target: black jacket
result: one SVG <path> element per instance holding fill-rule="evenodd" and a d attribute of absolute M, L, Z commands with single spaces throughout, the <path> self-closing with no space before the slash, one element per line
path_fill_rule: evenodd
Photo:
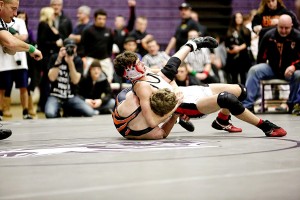
<path fill-rule="evenodd" d="M 294 28 L 298 28 L 299 25 L 296 17 L 293 13 L 289 11 L 285 8 L 284 7 L 280 7 L 275 10 L 267 9 L 266 9 L 264 13 L 256 14 L 253 19 L 252 22 L 252 29 L 257 25 L 261 25 L 262 27 L 262 29 L 259 34 L 260 38 L 260 42 L 262 38 L 267 31 L 274 27 L 275 26 L 271 26 L 271 19 L 276 18 L 278 19 L 280 15 L 285 14 L 287 14 L 291 16 Z"/>
<path fill-rule="evenodd" d="M 258 63 L 264 63 L 268 60 L 269 64 L 278 78 L 284 78 L 284 73 L 287 67 L 294 65 L 296 69 L 300 69 L 300 31 L 293 28 L 290 34 L 286 37 L 281 37 L 278 32 L 276 28 L 272 28 L 274 29 L 269 30 L 262 39 L 259 49 L 257 60 Z"/>
<path fill-rule="evenodd" d="M 86 76 L 88 77 L 82 79 L 79 84 L 79 89 L 78 93 L 82 98 L 87 99 L 101 99 L 102 101 L 102 105 L 105 105 L 109 100 L 113 98 L 113 94 L 109 83 L 104 73 L 102 73 L 102 74 L 96 82 L 94 85 L 91 77 L 90 76 Z"/>
<path fill-rule="evenodd" d="M 58 29 L 60 36 L 63 40 L 67 38 L 72 32 L 73 28 L 72 27 L 72 22 L 62 11 L 62 13 L 59 17 L 59 25 Z"/>

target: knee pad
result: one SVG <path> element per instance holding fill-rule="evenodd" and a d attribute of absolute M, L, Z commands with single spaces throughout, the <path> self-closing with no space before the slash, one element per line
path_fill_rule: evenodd
<path fill-rule="evenodd" d="M 243 105 L 238 99 L 236 96 L 230 93 L 226 92 L 223 92 L 219 94 L 217 100 L 218 105 L 222 108 L 226 108 L 227 109 L 234 115 L 239 115 L 244 112 L 245 109 Z"/>
<path fill-rule="evenodd" d="M 166 77 L 172 81 L 173 79 L 174 81 L 175 75 L 176 75 L 178 71 L 178 67 L 180 66 L 181 62 L 181 60 L 179 58 L 175 57 L 171 57 L 168 61 L 167 63 L 161 71 Z"/>
<path fill-rule="evenodd" d="M 238 98 L 239 101 L 242 101 L 246 99 L 247 95 L 247 90 L 245 86 L 241 84 L 237 84 L 239 85 L 241 89 L 241 93 L 239 97 Z"/>

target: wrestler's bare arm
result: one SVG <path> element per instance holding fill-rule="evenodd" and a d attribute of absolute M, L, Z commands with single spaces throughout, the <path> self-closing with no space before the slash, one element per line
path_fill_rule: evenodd
<path fill-rule="evenodd" d="M 140 101 L 140 105 L 142 109 L 143 116 L 144 116 L 149 126 L 153 128 L 157 126 L 162 122 L 165 120 L 158 116 L 151 110 L 150 103 L 150 96 L 152 95 L 153 91 L 152 87 L 146 82 L 139 82 L 135 84 L 134 89 L 134 90 Z"/>

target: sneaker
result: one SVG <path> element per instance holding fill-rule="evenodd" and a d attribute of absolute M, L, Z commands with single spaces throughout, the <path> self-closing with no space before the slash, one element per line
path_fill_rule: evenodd
<path fill-rule="evenodd" d="M 3 140 L 11 136 L 12 135 L 12 131 L 8 129 L 0 129 L 0 140 Z"/>
<path fill-rule="evenodd" d="M 299 115 L 300 113 L 300 106 L 298 103 L 294 105 L 292 112 L 293 115 Z"/>
<path fill-rule="evenodd" d="M 228 124 L 226 125 L 224 125 L 218 122 L 218 119 L 217 119 L 215 120 L 214 120 L 211 126 L 216 129 L 218 130 L 222 130 L 227 131 L 231 133 L 240 132 L 242 132 L 242 129 L 234 126 L 231 123 L 230 124 L 228 119 Z"/>
<path fill-rule="evenodd" d="M 204 37 L 198 37 L 191 40 L 195 42 L 197 46 L 197 50 L 201 49 L 202 48 L 214 48 L 218 47 L 218 43 L 216 39 L 212 37 L 208 36 Z"/>
<path fill-rule="evenodd" d="M 267 137 L 282 137 L 286 135 L 287 133 L 284 129 L 278 126 L 267 120 L 266 119 L 263 123 L 258 126 L 258 128 L 259 128 L 264 132 Z"/>
<path fill-rule="evenodd" d="M 178 123 L 185 129 L 190 132 L 193 132 L 195 129 L 194 125 L 189 121 L 182 120 L 181 118 L 180 118 Z"/>
<path fill-rule="evenodd" d="M 31 115 L 29 114 L 24 114 L 23 117 L 23 119 L 33 119 Z"/>

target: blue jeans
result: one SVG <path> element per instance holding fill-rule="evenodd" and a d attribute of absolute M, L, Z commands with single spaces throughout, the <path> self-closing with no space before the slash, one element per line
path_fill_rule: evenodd
<path fill-rule="evenodd" d="M 77 96 L 72 97 L 74 98 L 65 99 L 61 99 L 57 97 L 53 96 L 49 96 L 46 103 L 45 108 L 45 112 L 46 118 L 56 118 L 60 117 L 60 110 L 62 107 L 64 111 L 64 115 L 71 116 L 81 116 L 90 117 L 94 115 L 94 111 L 90 106 L 85 103 L 85 101 Z"/>
<path fill-rule="evenodd" d="M 100 111 L 101 114 L 101 111 L 106 110 L 113 110 L 115 105 L 115 100 L 114 99 L 110 99 L 106 104 L 102 105 L 99 107 L 94 110 L 96 110 Z"/>
<path fill-rule="evenodd" d="M 243 105 L 247 108 L 254 106 L 255 101 L 261 96 L 260 85 L 260 80 L 267 80 L 277 78 L 274 73 L 272 69 L 268 64 L 264 63 L 261 63 L 256 65 L 252 66 L 248 72 L 248 74 L 246 82 L 247 94 L 247 98 L 243 101 Z M 297 95 L 299 89 L 300 75 L 300 70 L 297 70 L 289 80 L 287 80 L 290 84 L 290 93 L 288 102 L 289 104 L 293 104 L 299 102 L 300 102 L 300 94 Z"/>

